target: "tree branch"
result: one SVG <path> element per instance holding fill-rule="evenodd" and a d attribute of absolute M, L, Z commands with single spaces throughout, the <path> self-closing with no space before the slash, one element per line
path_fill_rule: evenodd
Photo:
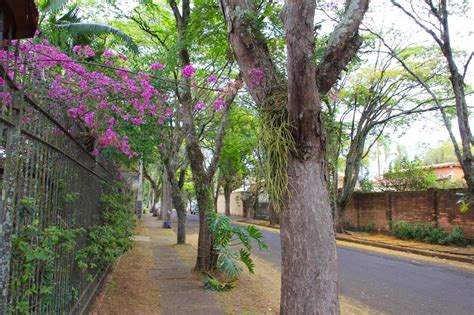
<path fill-rule="evenodd" d="M 217 168 L 220 157 L 221 150 L 223 146 L 223 141 L 225 134 L 225 128 L 227 124 L 228 113 L 236 95 L 231 93 L 231 96 L 226 99 L 225 104 L 225 109 L 218 131 L 214 148 L 214 152 L 213 157 L 209 166 L 207 170 L 207 174 L 206 175 L 209 182 L 213 178 Z"/>
<path fill-rule="evenodd" d="M 343 18 L 331 35 L 323 59 L 317 68 L 316 75 L 318 85 L 321 93 L 324 94 L 328 92 L 335 83 L 342 72 L 361 46 L 362 41 L 358 33 L 359 27 L 368 8 L 369 0 L 353 0 L 347 5 Z"/>

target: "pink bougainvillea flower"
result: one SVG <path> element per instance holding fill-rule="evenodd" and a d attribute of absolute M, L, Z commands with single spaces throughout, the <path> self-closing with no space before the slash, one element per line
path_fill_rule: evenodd
<path fill-rule="evenodd" d="M 193 74 L 196 72 L 196 68 L 190 65 L 186 65 L 181 71 L 182 75 L 188 78 L 192 78 Z"/>
<path fill-rule="evenodd" d="M 95 127 L 94 121 L 95 115 L 94 113 L 90 112 L 89 112 L 84 115 L 84 122 L 86 126 L 91 127 Z"/>
<path fill-rule="evenodd" d="M 164 67 L 164 65 L 159 63 L 153 63 L 150 67 L 150 71 L 152 71 L 152 72 L 158 69 L 158 70 L 162 70 Z"/>
<path fill-rule="evenodd" d="M 212 83 L 217 81 L 217 77 L 214 75 L 212 75 L 207 78 L 207 83 Z"/>
<path fill-rule="evenodd" d="M 84 46 L 77 45 L 72 48 L 73 52 L 79 56 L 80 57 L 91 57 L 95 56 L 95 53 L 91 47 L 87 45 L 85 46 Z"/>
<path fill-rule="evenodd" d="M 206 106 L 206 103 L 204 102 L 202 102 L 200 103 L 196 105 L 195 105 L 194 109 L 198 111 L 202 109 Z"/>
<path fill-rule="evenodd" d="M 107 50 L 106 49 L 103 53 L 103 56 L 108 57 L 114 57 L 115 55 L 111 52 Z"/>

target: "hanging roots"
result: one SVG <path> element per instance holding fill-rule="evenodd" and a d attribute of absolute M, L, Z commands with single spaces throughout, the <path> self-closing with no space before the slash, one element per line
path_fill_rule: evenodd
<path fill-rule="evenodd" d="M 265 186 L 269 196 L 269 199 L 275 211 L 280 212 L 289 195 L 288 178 L 288 156 L 290 151 L 294 149 L 294 143 L 288 119 L 288 115 L 286 107 L 287 99 L 287 95 L 286 90 L 280 90 L 267 100 L 260 109 L 261 130 L 260 133 L 260 143 L 265 155 L 264 161 Z"/>

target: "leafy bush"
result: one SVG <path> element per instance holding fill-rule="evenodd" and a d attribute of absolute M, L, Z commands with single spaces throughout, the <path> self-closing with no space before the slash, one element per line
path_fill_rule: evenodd
<path fill-rule="evenodd" d="M 367 225 L 367 226 L 362 229 L 364 232 L 372 234 L 376 232 L 375 222 L 373 221 L 369 221 Z"/>
<path fill-rule="evenodd" d="M 343 225 L 344 230 L 351 231 L 355 231 L 356 229 L 351 223 L 349 220 L 345 219 L 344 218 Z"/>
<path fill-rule="evenodd" d="M 52 301 L 53 291 L 56 283 L 54 277 L 57 259 L 60 257 L 60 252 L 69 252 L 73 250 L 75 246 L 77 236 L 85 231 L 82 229 L 70 229 L 53 226 L 43 227 L 38 217 L 39 209 L 34 198 L 28 197 L 24 197 L 19 202 L 17 209 L 18 213 L 21 218 L 32 217 L 31 223 L 21 224 L 12 236 L 12 255 L 11 259 L 12 263 L 19 268 L 11 280 L 10 293 L 16 301 L 16 310 L 10 313 L 30 314 L 30 305 L 31 299 L 39 297 L 42 303 L 47 303 Z"/>
<path fill-rule="evenodd" d="M 101 199 L 102 207 L 102 225 L 98 226 L 93 226 L 88 229 L 87 242 L 88 246 L 78 252 L 76 260 L 81 269 L 91 269 L 104 267 L 116 261 L 117 258 L 132 247 L 132 243 L 130 239 L 135 223 L 135 217 L 131 200 L 127 195 L 117 190 L 111 194 L 103 195 Z"/>
<path fill-rule="evenodd" d="M 464 236 L 461 228 L 457 226 L 453 228 L 451 234 L 442 228 L 436 227 L 434 222 L 426 224 L 418 223 L 413 225 L 402 221 L 392 222 L 392 235 L 400 239 L 406 239 L 404 240 L 412 239 L 432 244 L 451 245 L 467 245 L 469 242 Z"/>
<path fill-rule="evenodd" d="M 427 188 L 436 186 L 437 178 L 432 169 L 423 166 L 420 160 L 416 159 L 411 161 L 404 157 L 391 164 L 388 172 L 383 176 L 383 180 L 381 181 L 381 185 L 384 190 L 407 191 L 425 190 Z"/>
<path fill-rule="evenodd" d="M 250 273 L 254 274 L 254 264 L 251 255 L 252 247 L 251 242 L 252 238 L 257 244 L 260 249 L 266 249 L 267 245 L 263 241 L 263 234 L 254 225 L 249 225 L 244 227 L 232 225 L 231 219 L 229 217 L 210 212 L 210 219 L 208 223 L 214 239 L 214 247 L 217 253 L 216 270 L 221 273 L 221 280 L 215 275 L 208 273 L 204 279 L 204 284 L 207 289 L 218 291 L 227 291 L 231 289 L 243 270 L 243 265 L 247 268 Z"/>

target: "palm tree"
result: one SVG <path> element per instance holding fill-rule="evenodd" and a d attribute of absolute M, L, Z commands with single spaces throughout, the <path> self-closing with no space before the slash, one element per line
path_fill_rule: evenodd
<path fill-rule="evenodd" d="M 79 8 L 77 4 L 71 4 L 67 9 L 66 13 L 60 15 L 66 8 L 69 0 L 40 0 L 38 5 L 41 15 L 38 28 L 47 31 L 53 42 L 59 46 L 64 46 L 64 44 L 71 46 L 79 44 L 84 45 L 92 43 L 97 37 L 112 35 L 118 39 L 133 53 L 138 54 L 138 47 L 131 37 L 119 29 L 105 24 L 99 23 L 83 22 L 79 14 Z M 64 36 L 64 31 L 70 36 Z"/>

